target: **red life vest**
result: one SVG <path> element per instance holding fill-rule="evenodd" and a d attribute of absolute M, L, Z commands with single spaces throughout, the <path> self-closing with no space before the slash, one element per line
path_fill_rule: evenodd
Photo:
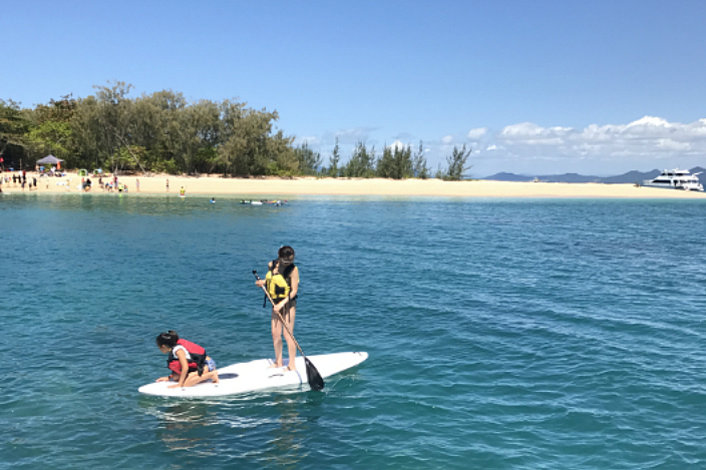
<path fill-rule="evenodd" d="M 183 346 L 188 352 L 191 358 L 188 361 L 189 372 L 194 371 L 198 371 L 201 376 L 207 355 L 205 349 L 197 344 L 184 339 L 179 339 L 176 344 Z M 181 374 L 181 365 L 178 357 L 176 357 L 171 351 L 167 360 L 167 365 L 169 369 L 178 374 Z"/>

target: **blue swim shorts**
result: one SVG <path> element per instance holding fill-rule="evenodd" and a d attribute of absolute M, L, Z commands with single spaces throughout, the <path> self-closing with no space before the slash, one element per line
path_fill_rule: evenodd
<path fill-rule="evenodd" d="M 209 371 L 213 371 L 216 370 L 216 366 L 215 362 L 212 358 L 208 358 L 205 363 L 205 365 L 207 365 L 209 369 Z"/>

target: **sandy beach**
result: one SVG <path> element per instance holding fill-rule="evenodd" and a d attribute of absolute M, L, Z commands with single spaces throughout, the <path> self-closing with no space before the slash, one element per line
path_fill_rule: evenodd
<path fill-rule="evenodd" d="M 442 197 L 481 198 L 665 198 L 698 199 L 706 198 L 706 193 L 643 187 L 630 184 L 519 182 L 490 181 L 486 180 L 451 181 L 410 179 L 406 180 L 298 177 L 294 178 L 226 178 L 218 175 L 200 176 L 162 175 L 118 176 L 118 182 L 127 186 L 129 195 L 150 195 L 179 194 L 180 188 L 184 188 L 186 196 L 193 195 L 205 197 L 227 196 L 260 199 L 282 199 L 312 196 Z M 68 173 L 63 177 L 39 177 L 33 172 L 27 172 L 27 178 L 30 183 L 37 178 L 37 189 L 31 189 L 12 182 L 10 173 L 5 173 L 3 178 L 10 174 L 10 182 L 3 181 L 2 190 L 6 194 L 27 193 L 47 194 L 82 193 L 80 186 L 83 178 L 76 173 Z M 99 187 L 98 178 L 90 177 L 93 184 L 90 194 L 109 194 L 112 192 Z M 112 180 L 112 176 L 103 176 L 103 184 Z"/>

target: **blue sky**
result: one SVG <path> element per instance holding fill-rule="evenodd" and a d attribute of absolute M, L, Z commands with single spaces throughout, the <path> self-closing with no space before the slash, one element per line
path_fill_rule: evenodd
<path fill-rule="evenodd" d="M 485 176 L 501 171 L 529 174 L 574 172 L 607 175 L 638 169 L 706 166 L 706 1 L 444 1 L 122 1 L 29 1 L 4 3 L 0 23 L 2 68 L 0 72 L 0 99 L 12 99 L 29 108 L 70 93 L 76 98 L 94 94 L 94 86 L 118 80 L 134 85 L 132 97 L 167 89 L 183 93 L 188 101 L 238 99 L 257 109 L 278 110 L 277 128 L 320 151 L 326 162 L 338 137 L 345 159 L 358 140 L 375 147 L 378 156 L 386 145 L 424 145 L 428 163 L 434 172 L 457 145 L 472 148 L 470 176 Z"/>

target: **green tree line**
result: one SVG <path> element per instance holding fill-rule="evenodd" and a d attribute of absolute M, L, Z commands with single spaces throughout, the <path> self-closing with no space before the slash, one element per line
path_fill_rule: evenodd
<path fill-rule="evenodd" d="M 385 147 L 379 158 L 374 149 L 359 141 L 347 162 L 343 164 L 338 140 L 327 162 L 306 144 L 294 145 L 295 138 L 275 129 L 278 112 L 250 109 L 245 103 L 232 100 L 214 101 L 205 99 L 189 104 L 181 93 L 166 90 L 135 98 L 128 97 L 132 86 L 123 82 L 115 82 L 106 86 L 95 86 L 96 94 L 83 98 L 64 97 L 29 109 L 22 109 L 17 102 L 0 100 L 0 154 L 6 167 L 33 168 L 36 160 L 50 153 L 64 160 L 67 169 L 100 168 L 116 173 L 139 172 L 163 172 L 171 174 L 219 173 L 231 176 L 289 176 L 306 175 L 339 177 L 430 178 L 431 174 L 426 162 L 422 141 L 413 153 L 411 147 Z M 435 176 L 447 179 L 461 179 L 469 168 L 465 165 L 471 153 L 464 148 L 454 148 L 453 154 L 447 157 L 447 168 L 438 170 Z"/>

